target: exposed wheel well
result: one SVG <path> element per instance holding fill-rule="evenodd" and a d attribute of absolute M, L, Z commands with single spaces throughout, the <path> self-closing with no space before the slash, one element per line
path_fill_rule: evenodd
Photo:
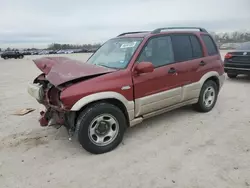
<path fill-rule="evenodd" d="M 108 99 L 103 99 L 91 102 L 92 103 L 89 103 L 81 108 L 80 110 L 76 112 L 75 123 L 80 113 L 81 112 L 85 109 L 91 105 L 95 103 L 104 102 L 106 102 L 114 105 L 120 109 L 124 114 L 127 121 L 128 128 L 129 126 L 129 118 L 127 110 L 124 104 L 120 101 L 116 99 L 112 98 Z"/>
<path fill-rule="evenodd" d="M 218 91 L 220 87 L 220 83 L 218 77 L 214 76 L 213 76 L 209 78 L 204 82 L 208 82 L 206 81 L 211 80 L 215 82 L 217 86 Z"/>

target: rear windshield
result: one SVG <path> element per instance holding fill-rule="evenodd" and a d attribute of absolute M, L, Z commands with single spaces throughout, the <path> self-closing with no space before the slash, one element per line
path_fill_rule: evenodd
<path fill-rule="evenodd" d="M 240 43 L 239 47 L 236 48 L 236 50 L 250 50 L 250 42 L 246 42 L 241 44 Z"/>

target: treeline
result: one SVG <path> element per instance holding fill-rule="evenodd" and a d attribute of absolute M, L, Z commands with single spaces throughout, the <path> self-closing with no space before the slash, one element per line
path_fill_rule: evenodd
<path fill-rule="evenodd" d="M 211 32 L 210 34 L 214 37 L 215 41 L 219 44 L 230 43 L 237 43 L 246 42 L 250 41 L 250 32 L 244 32 L 237 31 L 233 32 L 229 32 L 219 33 Z M 95 49 L 99 48 L 101 45 L 100 43 L 96 44 L 87 44 L 79 45 L 67 44 L 63 44 L 53 43 L 48 46 L 48 50 L 57 50 L 76 49 L 84 49 L 88 50 Z"/>
<path fill-rule="evenodd" d="M 19 49 L 17 48 L 11 48 L 9 47 L 4 50 L 2 51 L 19 51 Z M 39 49 L 36 48 L 28 48 L 23 50 L 27 51 L 35 51 Z M 0 51 L 1 51 L 1 50 L 0 49 Z"/>
<path fill-rule="evenodd" d="M 50 50 L 60 50 L 75 49 L 81 49 L 90 50 L 99 48 L 101 45 L 100 43 L 96 44 L 86 44 L 78 45 L 70 44 L 66 44 L 52 43 L 54 44 L 50 44 L 47 49 Z"/>
<path fill-rule="evenodd" d="M 212 32 L 211 35 L 213 36 L 217 43 L 237 43 L 246 42 L 250 41 L 250 32 L 242 32 L 234 31 L 236 32 L 232 32 L 216 33 Z"/>
<path fill-rule="evenodd" d="M 250 41 L 250 31 L 246 32 L 236 31 L 234 32 L 228 32 L 218 33 L 212 32 L 210 33 L 214 38 L 216 42 L 220 47 L 221 44 L 230 43 L 237 43 L 246 42 Z M 79 45 L 73 44 L 67 44 L 51 43 L 47 48 L 47 50 L 59 50 L 78 49 L 90 51 L 94 51 L 101 46 L 101 43 L 93 44 L 83 44 Z M 4 50 L 11 51 L 15 51 L 19 49 L 16 49 L 12 48 L 8 48 Z M 31 51 L 37 50 L 39 49 L 33 48 L 24 49 L 24 50 Z"/>

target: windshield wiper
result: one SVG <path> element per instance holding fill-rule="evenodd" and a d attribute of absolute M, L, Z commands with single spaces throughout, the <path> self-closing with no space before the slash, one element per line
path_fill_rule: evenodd
<path fill-rule="evenodd" d="M 94 65 L 101 66 L 107 68 L 115 69 L 119 69 L 119 68 L 107 66 L 108 65 L 103 64 L 99 63 L 101 64 L 96 64 Z"/>
<path fill-rule="evenodd" d="M 105 67 L 108 68 L 112 68 L 105 65 L 101 64 L 96 64 L 99 66 Z"/>

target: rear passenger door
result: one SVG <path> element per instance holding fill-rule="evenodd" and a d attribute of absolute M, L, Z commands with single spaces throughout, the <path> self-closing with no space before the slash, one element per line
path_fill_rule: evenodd
<path fill-rule="evenodd" d="M 198 90 L 197 89 L 198 86 L 194 85 L 194 80 L 196 80 L 199 78 L 204 67 L 204 56 L 201 43 L 200 42 L 198 37 L 194 34 L 191 34 L 188 33 L 184 34 L 174 34 L 171 36 L 173 47 L 174 52 L 175 60 L 176 63 L 181 65 L 181 69 L 183 73 L 185 80 L 183 86 L 182 97 L 182 101 L 190 100 L 197 97 Z"/>
<path fill-rule="evenodd" d="M 205 56 L 206 56 L 204 61 L 206 62 L 206 67 L 205 67 L 207 72 L 210 71 L 215 71 L 219 73 L 219 74 L 223 74 L 224 73 L 224 69 L 222 65 L 223 62 L 222 61 L 220 53 L 218 48 L 215 42 L 212 37 L 208 34 L 201 34 L 200 36 L 204 46 L 205 50 Z"/>
<path fill-rule="evenodd" d="M 193 54 L 196 54 L 194 57 L 193 63 L 191 63 L 190 68 L 190 82 L 194 84 L 199 82 L 203 75 L 211 71 L 218 71 L 219 68 L 220 70 L 221 64 L 221 56 L 220 58 L 219 52 L 215 43 L 209 34 L 202 34 L 197 36 L 193 35 L 194 36 L 190 37 L 192 42 Z M 197 53 L 198 51 L 201 52 L 202 50 L 202 56 Z"/>

